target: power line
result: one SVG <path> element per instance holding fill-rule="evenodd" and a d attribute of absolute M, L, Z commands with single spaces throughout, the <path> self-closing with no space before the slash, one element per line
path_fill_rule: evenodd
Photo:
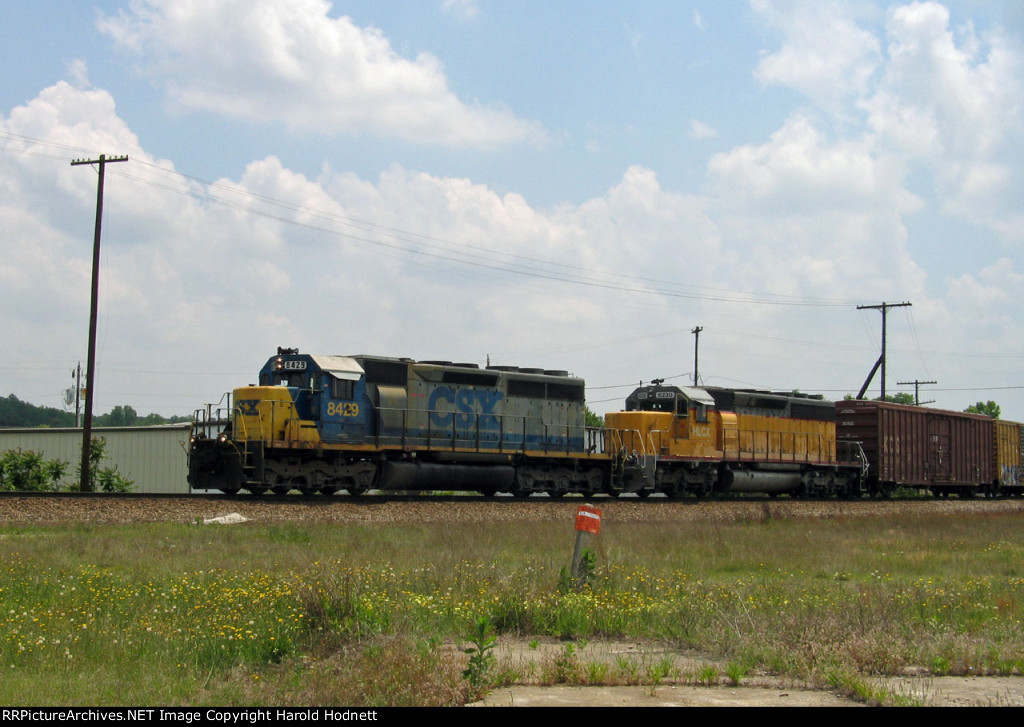
<path fill-rule="evenodd" d="M 122 172 L 117 175 L 160 189 L 312 231 L 346 239 L 353 242 L 391 250 L 404 255 L 412 254 L 500 272 L 622 292 L 725 303 L 812 307 L 835 307 L 849 305 L 855 301 L 738 291 L 680 283 L 670 280 L 602 271 L 562 262 L 510 253 L 492 248 L 447 240 L 284 201 L 228 185 L 207 180 L 145 161 L 136 160 L 137 165 L 197 183 L 205 187 L 205 191 L 168 185 L 149 178 Z M 257 209 L 243 201 L 229 199 L 230 194 L 354 230 L 348 232 L 310 222 L 305 222 L 274 212 Z M 76 148 L 9 133 L 5 137 L 19 141 L 71 150 Z M 26 154 L 34 152 L 7 148 L 3 151 Z M 224 196 L 218 196 L 213 190 L 221 192 Z"/>

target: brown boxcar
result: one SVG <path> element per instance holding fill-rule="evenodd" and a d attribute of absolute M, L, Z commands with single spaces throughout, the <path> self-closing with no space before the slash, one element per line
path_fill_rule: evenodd
<path fill-rule="evenodd" d="M 996 480 L 995 463 L 995 421 L 987 416 L 864 400 L 836 401 L 837 440 L 860 441 L 869 463 L 868 491 L 885 495 L 900 486 L 930 489 L 936 495 L 948 496 L 952 492 L 968 498 L 979 491 L 988 492 Z"/>

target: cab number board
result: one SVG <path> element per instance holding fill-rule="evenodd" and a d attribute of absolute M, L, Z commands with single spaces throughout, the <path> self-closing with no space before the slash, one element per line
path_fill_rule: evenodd
<path fill-rule="evenodd" d="M 327 403 L 327 412 L 328 416 L 356 417 L 359 416 L 359 404 L 354 402 L 332 402 Z"/>

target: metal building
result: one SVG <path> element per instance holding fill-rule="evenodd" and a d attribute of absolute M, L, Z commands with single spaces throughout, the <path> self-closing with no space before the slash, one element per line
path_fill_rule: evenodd
<path fill-rule="evenodd" d="M 184 423 L 165 426 L 94 428 L 92 434 L 106 440 L 106 457 L 100 466 L 117 468 L 118 473 L 134 483 L 133 492 L 144 493 L 188 493 L 187 472 L 187 446 L 191 425 Z M 76 479 L 74 473 L 81 458 L 82 430 L 75 428 L 2 428 L 0 432 L 0 452 L 19 449 L 38 453 L 48 460 L 59 459 L 70 463 L 64 480 L 69 483 Z"/>

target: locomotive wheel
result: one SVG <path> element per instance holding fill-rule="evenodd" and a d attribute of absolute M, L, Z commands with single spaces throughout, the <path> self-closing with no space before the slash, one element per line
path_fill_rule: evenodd
<path fill-rule="evenodd" d="M 270 488 L 272 493 L 276 495 L 286 495 L 292 489 L 288 486 L 284 485 L 278 485 Z"/>
<path fill-rule="evenodd" d="M 337 492 L 339 488 L 335 487 L 328 486 L 326 487 L 321 487 L 319 490 L 320 494 L 327 496 L 333 495 Z"/>
<path fill-rule="evenodd" d="M 361 495 L 366 492 L 368 488 L 364 486 L 350 486 L 346 488 L 348 492 L 351 496 L 357 496 Z"/>

